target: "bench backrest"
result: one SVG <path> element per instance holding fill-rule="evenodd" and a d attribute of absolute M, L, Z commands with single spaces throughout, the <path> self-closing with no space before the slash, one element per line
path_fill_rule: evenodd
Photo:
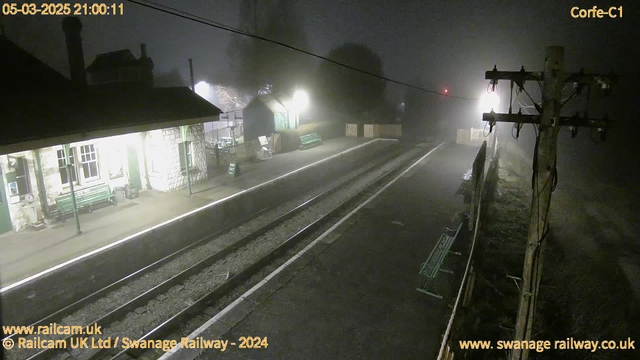
<path fill-rule="evenodd" d="M 455 235 L 450 235 L 445 233 L 441 235 L 436 245 L 432 251 L 427 261 L 423 265 L 421 270 L 421 274 L 429 277 L 433 277 L 437 276 L 439 270 L 455 239 Z"/>
<path fill-rule="evenodd" d="M 321 141 L 321 137 L 316 133 L 313 133 L 309 134 L 300 136 L 301 143 L 303 144 Z"/>
<path fill-rule="evenodd" d="M 84 206 L 96 202 L 110 199 L 113 195 L 108 184 L 102 184 L 74 191 L 76 199 L 77 206 Z M 59 209 L 65 209 L 72 208 L 73 204 L 71 194 L 67 193 L 56 198 L 56 203 Z"/>

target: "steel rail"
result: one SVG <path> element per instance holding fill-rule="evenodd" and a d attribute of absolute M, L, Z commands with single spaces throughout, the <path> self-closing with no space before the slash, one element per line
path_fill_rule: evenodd
<path fill-rule="evenodd" d="M 333 209 L 303 228 L 265 255 L 235 275 L 219 286 L 200 298 L 190 305 L 174 315 L 137 340 L 139 342 L 150 340 L 154 340 L 166 335 L 178 326 L 184 324 L 185 319 L 199 315 L 212 303 L 221 299 L 234 289 L 248 280 L 280 256 L 336 217 L 346 209 L 350 207 L 360 199 L 384 184 L 386 180 L 401 171 L 403 166 L 422 155 L 422 153 L 404 162 L 379 177 L 360 191 L 347 199 Z M 128 360 L 132 357 L 137 359 L 146 349 L 131 348 L 122 350 L 112 357 L 111 360 Z"/>
<path fill-rule="evenodd" d="M 336 190 L 357 179 L 363 174 L 371 171 L 403 151 L 405 148 L 399 147 L 377 161 L 370 167 L 361 170 L 345 181 L 334 185 L 321 193 L 307 200 L 264 226 L 223 249 L 200 261 L 116 308 L 91 323 L 102 327 L 106 327 L 121 317 L 146 303 L 150 300 L 167 291 L 172 287 L 186 280 L 203 269 L 222 259 L 276 227 L 307 208 L 328 196 Z M 66 307 L 40 320 L 32 326 L 40 324 L 54 322 L 53 319 L 60 319 L 110 291 L 113 291 L 131 281 L 157 268 L 189 250 L 209 241 L 258 216 L 270 208 L 265 208 L 238 222 L 233 223 L 212 235 L 208 235 L 194 243 L 149 265 Z M 27 360 L 38 360 L 48 358 L 57 353 L 64 352 L 63 348 L 49 348 L 41 351 L 27 358 Z M 82 336 L 82 334 L 72 334 L 62 339 L 67 342 L 72 339 Z M 91 357 L 96 356 L 99 352 Z"/>

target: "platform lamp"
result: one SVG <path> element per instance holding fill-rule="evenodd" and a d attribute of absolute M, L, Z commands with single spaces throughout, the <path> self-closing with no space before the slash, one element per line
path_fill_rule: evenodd
<path fill-rule="evenodd" d="M 297 128 L 299 125 L 299 114 L 307 108 L 309 104 L 309 98 L 306 92 L 301 90 L 295 90 L 293 97 L 293 102 L 295 114 L 295 127 Z"/>

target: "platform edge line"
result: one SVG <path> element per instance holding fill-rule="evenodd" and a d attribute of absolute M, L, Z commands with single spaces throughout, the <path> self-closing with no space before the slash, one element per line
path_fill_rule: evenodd
<path fill-rule="evenodd" d="M 446 143 L 442 142 L 419 159 L 392 180 L 381 189 L 374 194 L 328 229 L 299 252 L 280 266 L 266 277 L 240 296 L 230 304 L 186 337 L 190 340 L 193 340 L 243 301 L 249 296 L 281 272 L 292 263 L 303 255 L 316 244 L 321 241 L 338 227 L 379 195 L 435 151 Z M 174 347 L 161 356 L 158 360 L 167 360 L 176 354 L 182 348 L 181 344 Z"/>

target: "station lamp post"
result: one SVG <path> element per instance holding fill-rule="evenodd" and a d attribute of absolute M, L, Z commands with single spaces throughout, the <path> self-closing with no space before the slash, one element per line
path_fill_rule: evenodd
<path fill-rule="evenodd" d="M 65 159 L 67 178 L 69 182 L 70 192 L 73 205 L 73 209 L 76 226 L 76 235 L 80 235 L 82 233 L 80 225 L 77 204 L 75 195 L 74 184 L 74 180 L 73 176 L 74 172 L 73 167 L 75 165 L 70 162 L 70 144 L 64 144 L 63 148 Z M 75 156 L 74 158 L 74 164 L 75 162 Z"/>

